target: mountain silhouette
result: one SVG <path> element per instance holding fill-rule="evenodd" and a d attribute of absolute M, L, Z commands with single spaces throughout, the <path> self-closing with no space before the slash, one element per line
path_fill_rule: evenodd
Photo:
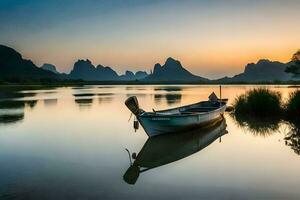
<path fill-rule="evenodd" d="M 148 73 L 145 71 L 137 71 L 135 74 L 135 78 L 138 80 L 142 79 L 148 76 Z"/>
<path fill-rule="evenodd" d="M 191 73 L 182 66 L 180 62 L 170 57 L 166 60 L 166 61 L 164 65 L 162 67 L 159 63 L 155 64 L 154 68 L 153 69 L 153 73 L 146 77 L 143 81 L 162 81 L 166 82 L 169 81 L 208 81 L 208 79 L 198 76 L 195 75 Z"/>
<path fill-rule="evenodd" d="M 42 69 L 50 71 L 56 74 L 60 74 L 59 73 L 54 65 L 46 63 L 41 66 Z"/>
<path fill-rule="evenodd" d="M 23 59 L 20 53 L 9 47 L 2 45 L 0 45 L 0 78 L 1 80 L 18 82 L 21 81 L 28 80 L 37 81 L 44 80 L 59 79 L 60 77 L 54 73 L 53 72 L 47 71 L 38 67 L 30 60 Z"/>
<path fill-rule="evenodd" d="M 133 72 L 127 70 L 124 75 L 119 76 L 113 69 L 109 67 L 105 67 L 101 65 L 97 65 L 97 67 L 94 66 L 91 61 L 87 59 L 88 60 L 78 60 L 74 65 L 73 69 L 67 78 L 72 79 L 79 79 L 87 81 L 128 81 L 139 80 L 144 78 L 149 74 L 145 73 L 147 72 L 139 71 L 134 74 Z"/>
<path fill-rule="evenodd" d="M 230 78 L 228 77 L 223 78 L 218 80 L 218 81 L 225 82 L 252 82 L 271 81 L 284 81 L 291 80 L 292 76 L 289 74 L 285 72 L 285 70 L 287 66 L 287 64 L 276 61 L 271 61 L 266 59 L 262 59 L 255 63 L 250 63 L 245 66 L 245 69 L 243 73 L 234 76 Z"/>
<path fill-rule="evenodd" d="M 184 68 L 179 61 L 172 58 L 168 58 L 162 67 L 158 62 L 153 69 L 153 73 L 148 75 L 145 71 L 139 71 L 135 73 L 127 70 L 124 74 L 120 76 L 111 68 L 100 65 L 94 66 L 90 60 L 78 60 L 74 65 L 70 74 L 59 73 L 54 65 L 45 63 L 42 67 L 38 67 L 30 60 L 23 59 L 20 53 L 13 49 L 4 45 L 0 45 L 0 81 L 14 82 L 33 81 L 45 81 L 64 80 L 68 79 L 90 81 L 134 81 L 138 80 L 145 83 L 158 82 L 209 82 L 210 80 L 193 74 Z M 271 61 L 266 59 L 262 59 L 255 63 L 250 63 L 246 65 L 244 72 L 232 77 L 226 77 L 212 81 L 215 83 L 246 82 L 267 82 L 278 81 L 299 80 L 289 73 L 286 73 L 286 69 L 293 61 L 287 63 L 283 63 L 275 61 Z"/>
<path fill-rule="evenodd" d="M 91 62 L 91 61 L 87 59 L 88 60 L 79 60 L 75 63 L 72 71 L 70 72 L 69 77 L 69 78 L 74 79 L 79 79 L 87 81 L 107 81 L 118 80 L 119 76 L 118 75 L 114 70 L 109 67 L 105 67 L 101 65 L 98 65 L 96 68 Z"/>
<path fill-rule="evenodd" d="M 120 80 L 129 81 L 138 80 L 143 79 L 148 76 L 147 72 L 143 71 L 138 71 L 134 74 L 133 72 L 127 70 L 123 76 L 122 74 L 119 78 Z"/>

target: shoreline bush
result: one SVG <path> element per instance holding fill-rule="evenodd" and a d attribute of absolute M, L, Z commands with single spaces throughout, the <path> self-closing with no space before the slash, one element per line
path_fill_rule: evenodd
<path fill-rule="evenodd" d="M 288 120 L 291 120 L 296 122 L 300 122 L 300 90 L 298 90 L 291 92 L 289 95 L 289 97 L 284 107 L 286 116 Z"/>
<path fill-rule="evenodd" d="M 268 90 L 270 89 L 264 88 L 257 88 L 247 91 L 246 93 L 239 96 L 235 99 L 233 106 L 235 110 L 235 115 L 248 115 L 258 117 L 271 117 L 278 116 L 282 114 L 282 104 L 281 95 L 279 92 Z"/>
<path fill-rule="evenodd" d="M 253 133 L 266 136 L 266 135 L 277 130 L 281 121 L 284 121 L 294 125 L 296 127 L 300 127 L 300 90 L 296 90 L 289 93 L 289 96 L 286 102 L 282 102 L 281 94 L 278 92 L 270 90 L 266 88 L 257 88 L 249 90 L 245 93 L 238 96 L 235 100 L 233 104 L 234 112 L 231 113 L 231 115 L 235 120 L 239 126 L 246 127 Z M 299 131 L 296 133 L 299 134 Z"/>

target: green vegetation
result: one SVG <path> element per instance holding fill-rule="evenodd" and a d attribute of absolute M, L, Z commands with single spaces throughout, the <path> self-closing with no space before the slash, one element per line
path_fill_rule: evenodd
<path fill-rule="evenodd" d="M 256 135 L 266 136 L 272 133 L 278 129 L 280 123 L 284 121 L 290 124 L 294 124 L 295 127 L 300 127 L 300 90 L 297 90 L 289 94 L 289 97 L 285 103 L 282 102 L 280 93 L 264 88 L 258 88 L 247 91 L 245 94 L 240 95 L 236 98 L 233 106 L 235 111 L 230 114 L 236 121 L 239 126 L 245 127 L 250 131 Z M 299 131 L 297 131 L 297 135 L 294 130 L 292 136 L 296 135 L 299 139 Z M 296 141 L 292 140 L 293 144 Z"/>
<path fill-rule="evenodd" d="M 300 122 L 300 90 L 296 90 L 290 93 L 286 103 L 282 103 L 281 96 L 279 92 L 272 91 L 268 89 L 264 88 L 253 89 L 248 91 L 244 94 L 241 95 L 236 98 L 233 105 L 234 109 L 234 116 L 243 116 L 242 119 L 246 116 L 256 117 L 263 118 L 276 117 L 280 117 L 289 121 L 295 121 Z"/>
<path fill-rule="evenodd" d="M 248 91 L 247 93 L 240 96 L 236 98 L 234 103 L 235 113 L 237 115 L 248 115 L 258 117 L 263 117 L 276 116 L 281 115 L 282 111 L 282 109 L 281 94 L 278 92 L 272 91 L 266 88 L 256 88 L 258 89 L 253 89 Z"/>
<path fill-rule="evenodd" d="M 286 73 L 290 73 L 294 75 L 295 76 L 299 76 L 300 74 L 300 50 L 298 50 L 293 56 L 291 60 L 291 63 L 290 64 L 285 70 Z"/>
<path fill-rule="evenodd" d="M 236 98 L 233 106 L 234 108 L 234 113 L 232 113 L 233 118 L 234 118 L 239 126 L 244 127 L 255 135 L 259 135 L 265 137 L 271 134 L 275 131 L 278 130 L 282 115 L 282 107 L 281 94 L 277 92 L 272 91 L 266 88 L 258 88 L 247 91 L 245 94 L 240 95 Z"/>
<path fill-rule="evenodd" d="M 293 91 L 295 92 L 290 93 L 289 97 L 284 107 L 285 107 L 285 109 L 286 117 L 290 120 L 295 121 L 299 121 L 300 119 L 300 90 Z"/>

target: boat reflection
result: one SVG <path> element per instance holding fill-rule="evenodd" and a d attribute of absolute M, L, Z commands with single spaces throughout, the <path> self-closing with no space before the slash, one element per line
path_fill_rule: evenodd
<path fill-rule="evenodd" d="M 224 118 L 220 118 L 220 119 L 209 125 L 200 129 L 195 129 L 188 131 L 175 133 L 153 137 L 148 138 L 144 145 L 136 157 L 136 153 L 131 154 L 134 161 L 127 170 L 123 176 L 124 181 L 130 184 L 135 184 L 138 178 L 141 173 L 154 168 L 171 163 L 189 156 L 203 149 L 219 138 L 227 133 L 226 126 L 226 122 Z"/>

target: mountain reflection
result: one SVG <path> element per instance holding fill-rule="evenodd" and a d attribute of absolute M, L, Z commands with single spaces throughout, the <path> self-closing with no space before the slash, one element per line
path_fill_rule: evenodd
<path fill-rule="evenodd" d="M 99 97 L 98 100 L 99 104 L 105 103 L 109 103 L 114 99 L 112 97 Z"/>
<path fill-rule="evenodd" d="M 29 101 L 24 101 L 25 105 L 26 105 L 33 109 L 36 105 L 37 104 L 37 100 L 27 100 Z"/>
<path fill-rule="evenodd" d="M 136 96 L 140 98 L 144 98 L 148 95 L 145 93 L 130 93 L 126 94 L 126 97 Z"/>
<path fill-rule="evenodd" d="M 171 86 L 169 87 L 157 87 L 153 89 L 156 91 L 164 91 L 171 92 L 178 91 L 182 91 L 182 87 Z"/>
<path fill-rule="evenodd" d="M 169 105 L 176 104 L 180 103 L 182 98 L 182 96 L 183 95 L 179 94 L 174 93 L 176 94 L 169 93 L 171 94 L 155 94 L 154 97 L 155 103 L 159 104 L 163 98 L 164 99 L 165 99 L 167 104 Z"/>
<path fill-rule="evenodd" d="M 115 94 L 113 93 L 98 93 L 97 96 L 98 96 L 98 100 L 99 104 L 106 103 L 110 103 L 113 99 Z"/>
<path fill-rule="evenodd" d="M 37 93 L 33 92 L 27 92 L 25 93 L 17 91 L 4 91 L 0 90 L 0 99 L 6 99 L 19 98 L 32 97 L 37 95 Z"/>
<path fill-rule="evenodd" d="M 0 101 L 0 124 L 7 124 L 16 123 L 22 121 L 24 118 L 24 110 L 25 106 L 29 106 L 30 108 L 34 108 L 36 105 L 37 104 L 37 100 L 21 101 L 5 100 L 7 101 Z"/>
<path fill-rule="evenodd" d="M 130 184 L 135 184 L 138 178 L 141 173 L 154 168 L 171 163 L 189 156 L 203 149 L 209 145 L 217 139 L 227 133 L 226 128 L 226 122 L 224 118 L 204 128 L 190 130 L 190 131 L 174 133 L 153 137 L 148 139 L 136 157 L 135 153 L 132 154 L 132 158 L 135 159 L 134 161 L 125 173 L 123 177 L 124 181 Z"/>
<path fill-rule="evenodd" d="M 138 86 L 128 86 L 124 89 L 129 90 L 147 90 L 147 88 Z"/>
<path fill-rule="evenodd" d="M 5 101 L 0 101 L 0 109 L 15 109 L 24 108 L 25 104 L 23 101 L 15 101 L 11 100 L 7 100 Z"/>
<path fill-rule="evenodd" d="M 47 106 L 55 106 L 57 104 L 58 100 L 56 99 L 44 99 L 44 105 Z"/>
<path fill-rule="evenodd" d="M 92 98 L 86 98 L 82 99 L 75 99 L 75 103 L 81 108 L 90 108 L 92 106 L 93 100 Z"/>
<path fill-rule="evenodd" d="M 74 97 L 92 97 L 96 95 L 93 93 L 79 93 L 77 94 L 73 94 Z"/>
<path fill-rule="evenodd" d="M 16 123 L 23 120 L 24 118 L 24 113 L 20 113 L 18 114 L 6 114 L 0 115 L 0 124 L 7 124 Z"/>

